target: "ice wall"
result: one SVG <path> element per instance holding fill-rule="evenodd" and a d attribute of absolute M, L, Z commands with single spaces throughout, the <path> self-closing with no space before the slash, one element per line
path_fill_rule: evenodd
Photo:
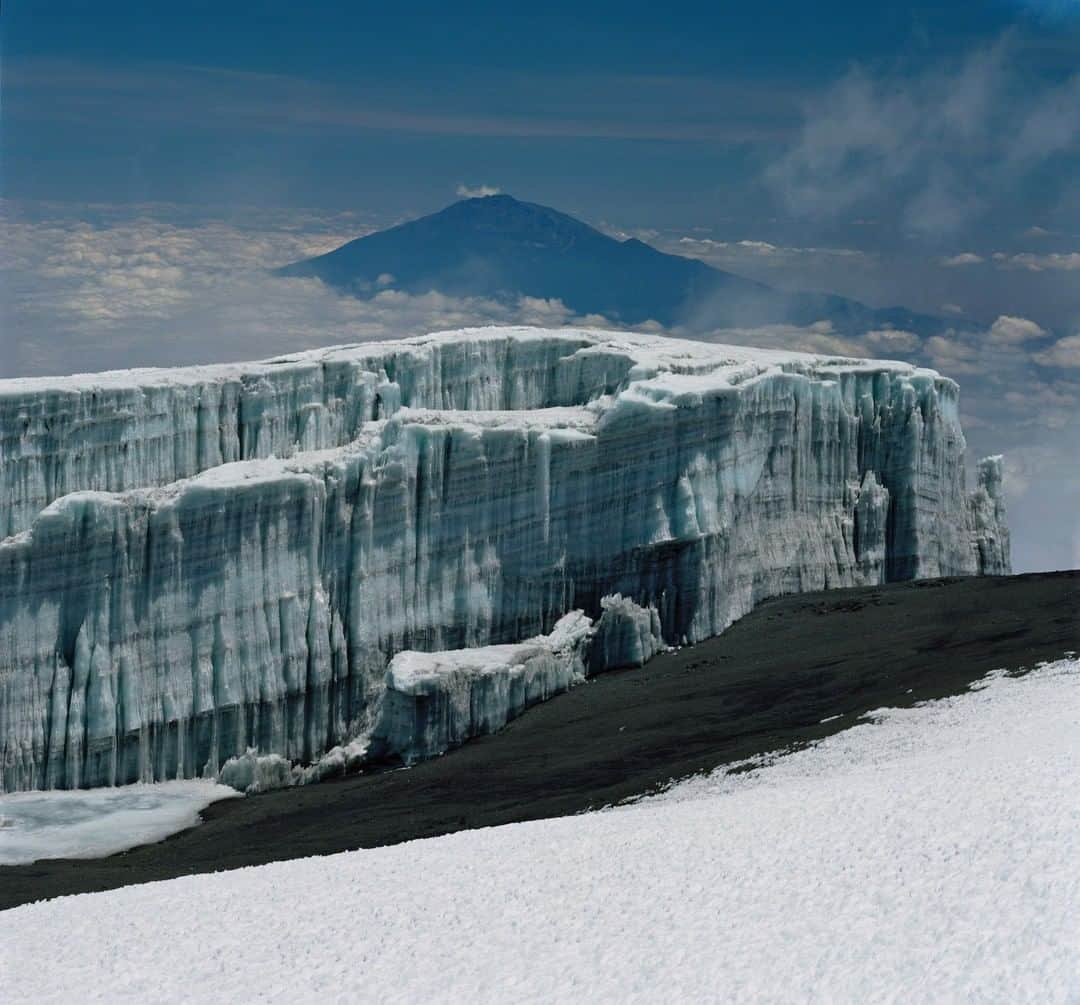
<path fill-rule="evenodd" d="M 31 378 L 0 381 L 0 537 L 18 533 L 51 501 L 80 490 L 118 491 L 139 487 L 163 486 L 225 463 L 343 445 L 355 439 L 367 422 L 390 415 L 400 406 L 479 410 L 536 408 L 585 400 L 616 388 L 634 361 L 623 352 L 574 353 L 594 343 L 579 334 L 518 329 L 513 334 L 481 332 L 323 349 L 258 363 L 133 370 L 55 378 Z"/>
<path fill-rule="evenodd" d="M 588 669 L 590 673 L 598 673 L 610 669 L 641 666 L 664 648 L 660 617 L 655 607 L 643 608 L 629 599 L 617 594 L 601 598 L 601 616 L 596 625 L 590 643 L 588 657 Z"/>
<path fill-rule="evenodd" d="M 496 732 L 531 706 L 563 692 L 585 677 L 591 621 L 577 610 L 561 618 L 550 633 L 524 642 L 433 653 L 409 651 L 397 654 L 390 663 L 371 749 L 374 756 L 399 759 L 409 764 L 441 754 L 473 737 Z"/>
<path fill-rule="evenodd" d="M 996 455 L 979 460 L 977 467 L 977 488 L 971 495 L 973 536 L 980 570 L 990 573 L 1010 571 L 1010 541 L 1003 490 L 1004 464 L 1002 456 Z"/>
<path fill-rule="evenodd" d="M 907 364 L 786 354 L 606 332 L 485 329 L 318 352 L 250 366 L 1 383 L 4 512 L 20 532 L 0 543 L 0 764 L 4 789 L 85 786 L 203 774 L 251 748 L 307 763 L 347 739 L 371 734 L 390 658 L 405 649 L 432 651 L 517 642 L 543 633 L 575 607 L 598 615 L 602 596 L 617 592 L 657 611 L 668 641 L 695 641 L 720 631 L 764 597 L 800 590 L 927 576 L 1007 571 L 1008 543 L 993 465 L 984 468 L 974 497 L 966 491 L 955 383 Z M 26 513 L 55 496 L 29 523 Z"/>

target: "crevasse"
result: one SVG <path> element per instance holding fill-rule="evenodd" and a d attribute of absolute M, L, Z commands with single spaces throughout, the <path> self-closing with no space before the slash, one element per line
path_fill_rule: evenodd
<path fill-rule="evenodd" d="M 795 591 L 929 576 L 1009 571 L 999 458 L 982 463 L 975 493 L 967 493 L 956 383 L 902 363 L 809 356 L 591 330 L 477 329 L 388 343 L 313 351 L 265 363 L 0 382 L 0 523 L 11 535 L 0 544 L 0 761 L 4 789 L 83 786 L 201 775 L 251 748 L 303 763 L 374 728 L 393 655 L 509 643 L 541 635 L 574 608 L 599 615 L 602 597 L 617 593 L 656 610 L 666 640 L 692 642 L 719 632 L 764 597 Z"/>

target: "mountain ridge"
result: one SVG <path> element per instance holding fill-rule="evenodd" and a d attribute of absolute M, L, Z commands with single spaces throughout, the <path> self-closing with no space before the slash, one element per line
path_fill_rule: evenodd
<path fill-rule="evenodd" d="M 631 326 L 652 320 L 668 327 L 678 325 L 693 330 L 781 323 L 805 325 L 828 320 L 838 333 L 859 333 L 874 327 L 904 328 L 925 336 L 939 333 L 955 322 L 897 307 L 875 308 L 836 294 L 808 291 L 786 292 L 693 259 L 664 252 L 634 237 L 621 241 L 557 209 L 499 194 L 460 200 L 435 213 L 350 241 L 333 251 L 274 270 L 281 276 L 316 277 L 336 289 L 363 298 L 390 288 L 417 295 L 435 291 L 451 296 L 514 301 L 523 296 L 560 300 L 578 315 L 597 314 Z"/>

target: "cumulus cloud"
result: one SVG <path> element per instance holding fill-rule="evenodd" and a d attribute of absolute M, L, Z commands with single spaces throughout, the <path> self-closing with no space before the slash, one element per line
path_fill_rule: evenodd
<path fill-rule="evenodd" d="M 487 185 L 480 185 L 475 187 L 471 187 L 464 184 L 459 184 L 456 190 L 456 194 L 461 198 L 466 198 L 466 199 L 487 197 L 501 194 L 502 190 L 500 188 Z"/>
<path fill-rule="evenodd" d="M 1035 354 L 1035 360 L 1043 366 L 1076 369 L 1080 369 L 1080 335 L 1074 335 L 1060 339 L 1044 351 Z"/>
<path fill-rule="evenodd" d="M 905 354 L 915 353 L 920 347 L 922 341 L 917 334 L 899 329 L 878 329 L 869 331 L 863 336 L 865 341 L 874 351 L 874 355 Z"/>
<path fill-rule="evenodd" d="M 1048 333 L 1037 323 L 1026 318 L 1001 315 L 994 321 L 989 330 L 988 337 L 993 341 L 1013 344 L 1046 337 Z"/>
<path fill-rule="evenodd" d="M 949 335 L 935 335 L 926 340 L 925 351 L 931 365 L 951 376 L 970 375 L 980 374 L 983 370 L 983 358 L 977 347 L 962 340 L 954 332 Z"/>
<path fill-rule="evenodd" d="M 985 259 L 977 253 L 965 252 L 941 259 L 941 265 L 945 267 L 960 267 L 984 263 Z"/>

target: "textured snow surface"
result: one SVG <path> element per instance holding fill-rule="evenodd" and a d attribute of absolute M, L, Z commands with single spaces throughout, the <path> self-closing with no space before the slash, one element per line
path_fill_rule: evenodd
<path fill-rule="evenodd" d="M 238 795 L 233 789 L 206 781 L 190 780 L 85 791 L 28 792 L 0 795 L 0 865 L 18 865 L 49 858 L 93 858 L 107 856 L 143 844 L 158 842 L 199 822 L 199 812 L 211 803 Z"/>
<path fill-rule="evenodd" d="M 1076 1002 L 1080 987 L 1080 661 L 1049 664 L 1020 679 L 994 675 L 980 690 L 908 710 L 883 710 L 866 723 L 751 772 L 692 781 L 652 800 L 605 812 L 469 832 L 402 845 L 158 883 L 16 908 L 4 913 L 6 992 L 14 1001 L 198 1001 L 568 1002 L 741 1001 L 845 1003 Z"/>
<path fill-rule="evenodd" d="M 261 363 L 0 382 L 0 533 L 12 534 L 0 543 L 0 789 L 69 788 L 205 776 L 248 750 L 310 765 L 330 749 L 371 739 L 391 658 L 405 650 L 430 652 L 515 643 L 543 634 L 575 608 L 597 618 L 603 596 L 617 593 L 657 615 L 668 643 L 693 642 L 718 633 L 766 596 L 911 578 L 1009 570 L 999 461 L 983 464 L 975 492 L 967 491 L 956 383 L 903 363 L 783 353 L 591 330 L 473 329 L 389 343 L 323 349 Z"/>

